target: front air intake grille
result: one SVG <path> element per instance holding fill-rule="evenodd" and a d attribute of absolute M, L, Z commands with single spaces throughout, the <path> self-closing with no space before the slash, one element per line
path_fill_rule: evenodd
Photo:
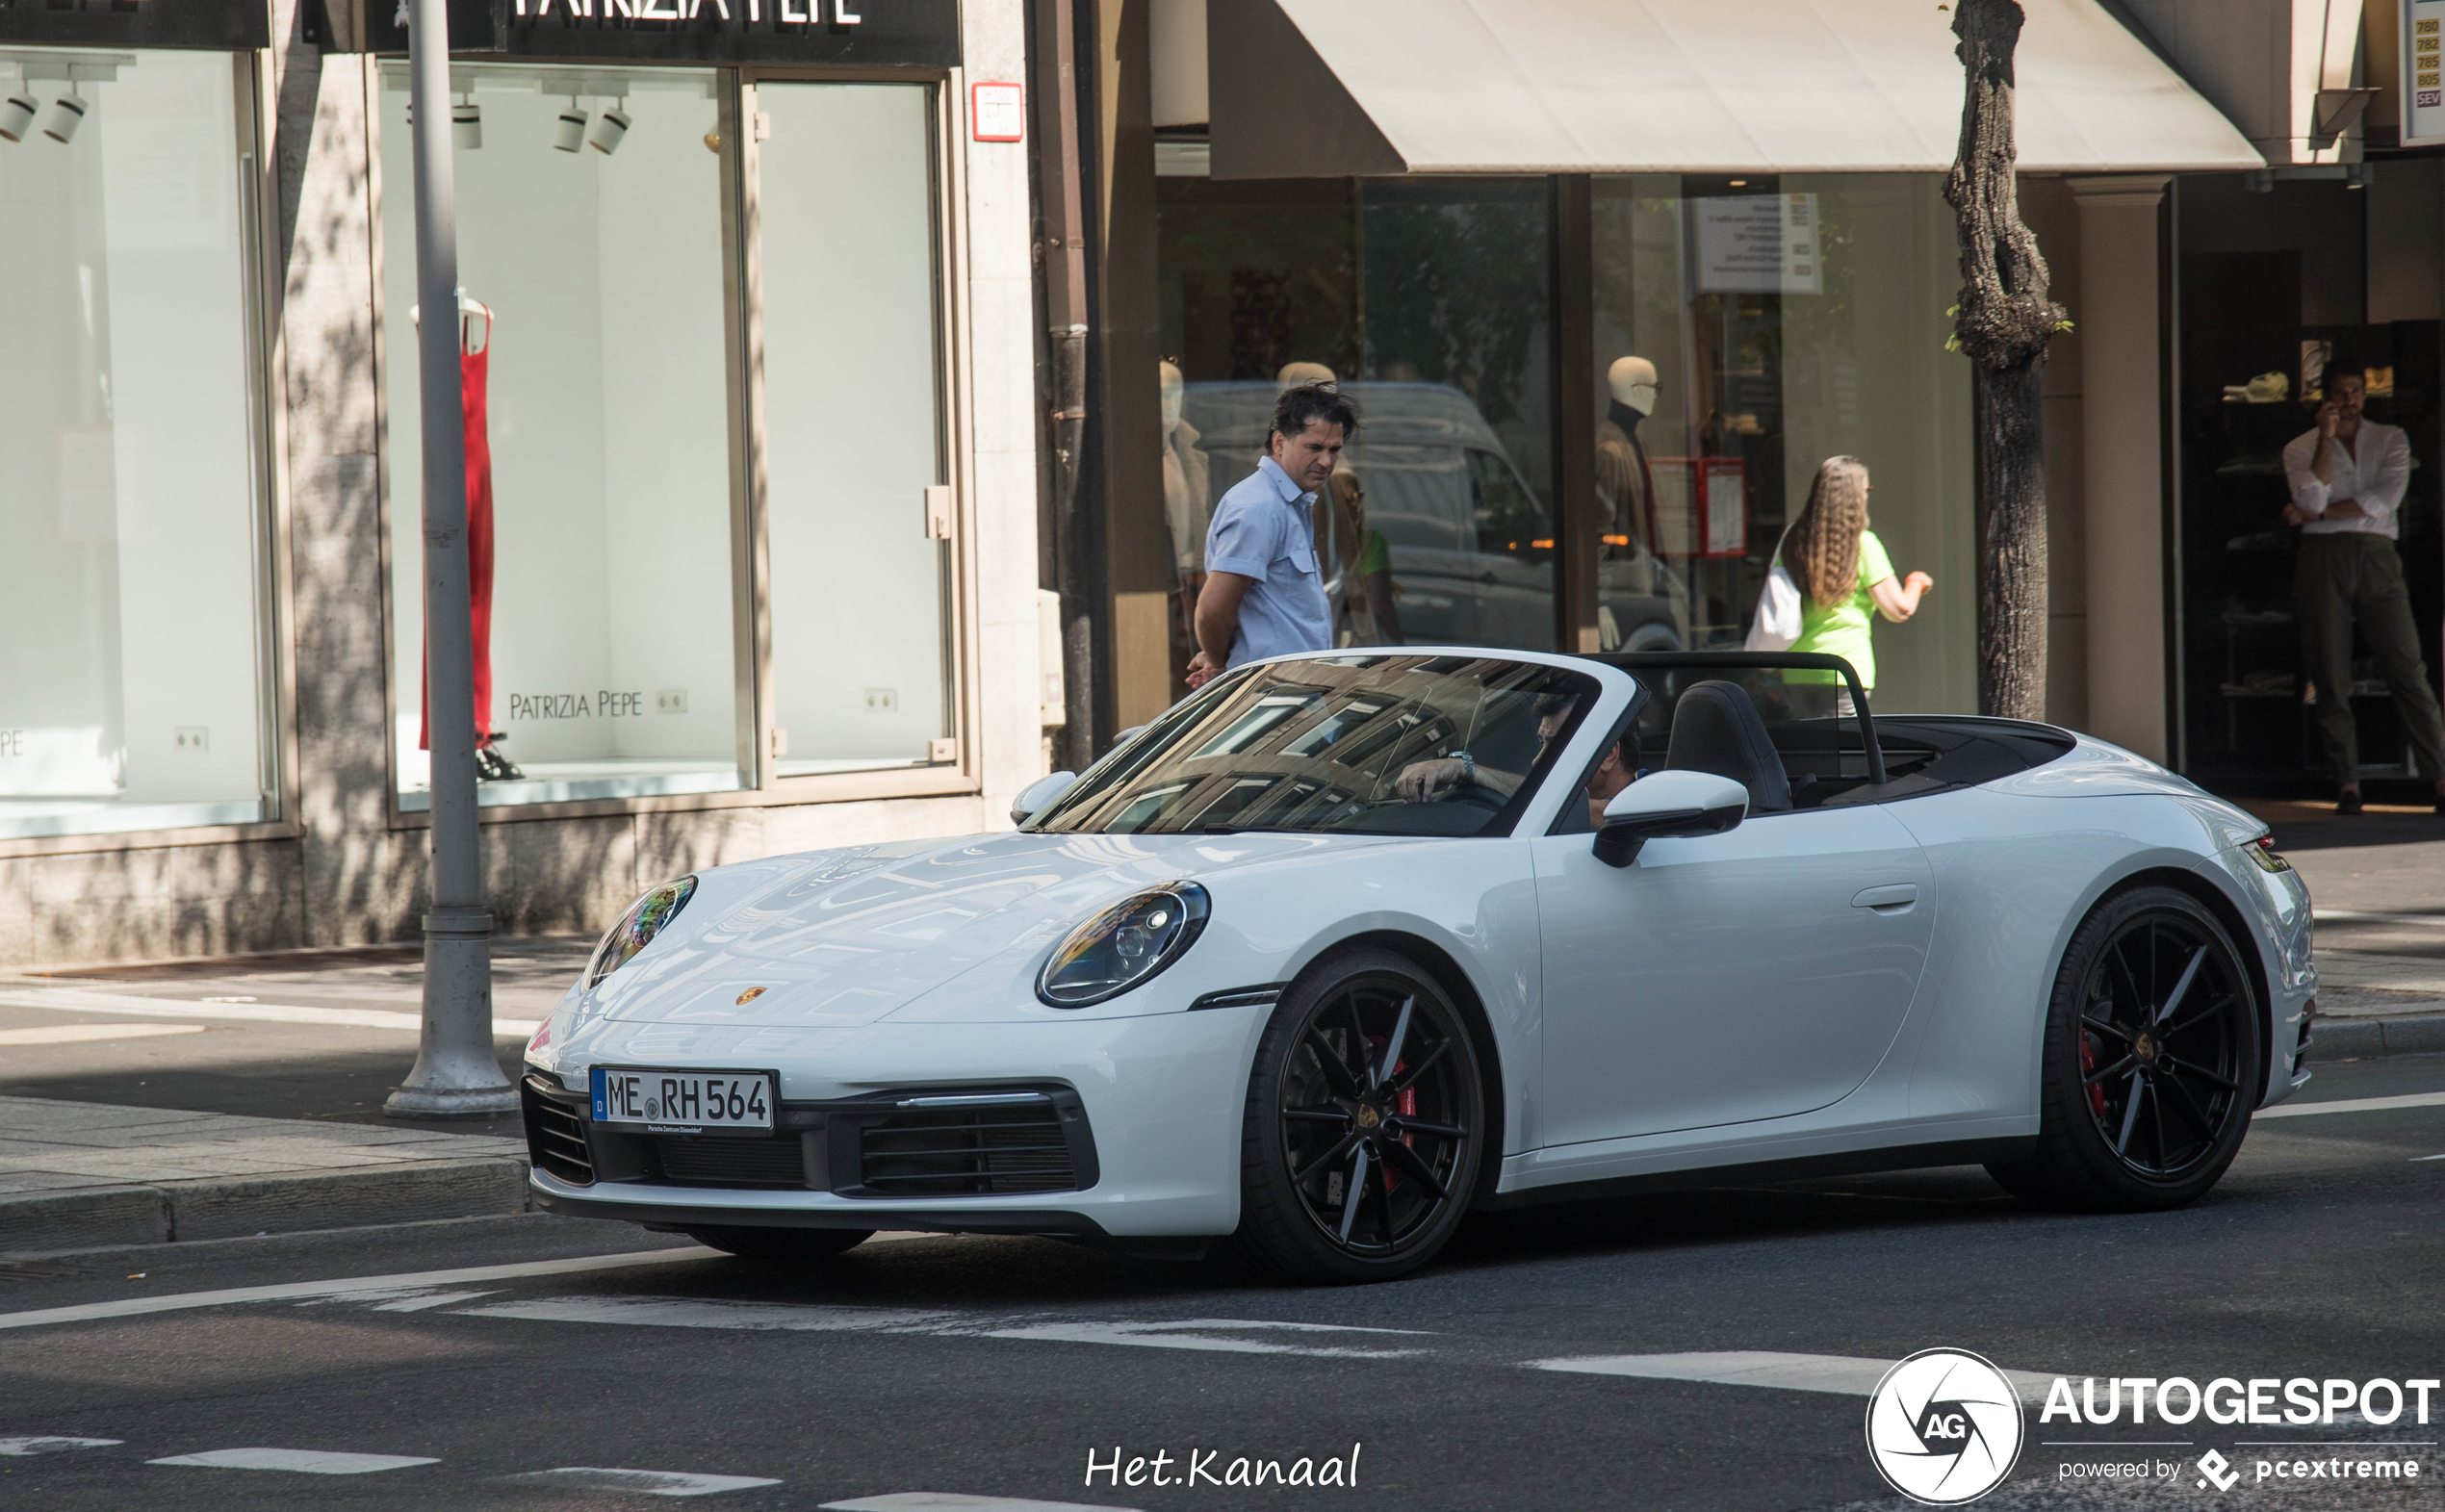
<path fill-rule="evenodd" d="M 808 1186 L 804 1140 L 794 1136 L 768 1139 L 717 1137 L 654 1136 L 651 1142 L 665 1185 L 696 1187 L 723 1187 L 802 1191 Z"/>
<path fill-rule="evenodd" d="M 520 1086 L 524 1118 L 532 1165 L 553 1176 L 573 1185 L 592 1185 L 597 1177 L 587 1141 L 585 1125 L 574 1107 L 539 1077 L 529 1076 Z"/>
<path fill-rule="evenodd" d="M 1048 1097 L 1028 1102 L 1000 1106 L 906 1108 L 859 1128 L 859 1184 L 871 1195 L 933 1196 L 1044 1192 L 1078 1189 L 1076 1166 L 1059 1111 Z"/>

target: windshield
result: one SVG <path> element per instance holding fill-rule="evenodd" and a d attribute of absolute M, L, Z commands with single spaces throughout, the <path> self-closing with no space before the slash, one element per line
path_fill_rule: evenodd
<path fill-rule="evenodd" d="M 1051 833 L 1230 833 L 1247 830 L 1468 836 L 1507 833 L 1601 690 L 1586 672 L 1485 656 L 1365 653 L 1257 666 L 1219 680 L 1168 712 L 1115 761 L 1095 770 L 1027 828 Z"/>

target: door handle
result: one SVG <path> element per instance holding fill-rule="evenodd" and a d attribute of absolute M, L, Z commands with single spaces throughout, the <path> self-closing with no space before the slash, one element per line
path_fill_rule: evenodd
<path fill-rule="evenodd" d="M 1856 894 L 1850 902 L 1854 908 L 1872 910 L 1880 913 L 1899 913 L 1907 911 L 1915 905 L 1917 897 L 1917 885 L 1911 884 L 1897 884 L 1866 888 Z"/>

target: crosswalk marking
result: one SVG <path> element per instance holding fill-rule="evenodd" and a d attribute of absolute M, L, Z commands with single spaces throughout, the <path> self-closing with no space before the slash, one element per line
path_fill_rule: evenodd
<path fill-rule="evenodd" d="M 157 1465 L 287 1472 L 321 1474 L 361 1474 L 439 1463 L 437 1458 L 251 1447 L 154 1459 L 146 1462 Z"/>
<path fill-rule="evenodd" d="M 587 1467 L 564 1467 L 506 1478 L 519 1481 L 540 1482 L 575 1490 L 604 1491 L 664 1497 L 696 1497 L 783 1484 L 779 1479 L 744 1476 Z"/>
<path fill-rule="evenodd" d="M 13 1437 L 0 1437 L 0 1456 L 27 1456 L 72 1449 L 118 1446 L 122 1441 L 114 1439 L 90 1438 L 55 1435 L 37 1435 Z"/>
<path fill-rule="evenodd" d="M 279 1022 L 330 1026 L 374 1028 L 420 1034 L 424 1022 L 420 1013 L 387 1010 L 336 1008 L 143 996 L 72 988 L 33 987 L 0 990 L 0 1006 L 132 1016 Z M 543 1021 L 495 1017 L 492 1022 L 495 1038 L 531 1037 Z"/>
<path fill-rule="evenodd" d="M 1281 1330 L 1295 1333 L 1407 1334 L 1414 1331 L 1228 1320 L 1208 1319 L 1172 1322 L 1087 1321 L 1040 1324 L 986 1330 L 985 1337 L 1007 1339 L 1258 1354 L 1363 1359 L 1388 1359 L 1415 1356 L 1428 1351 L 1414 1347 L 1359 1347 L 1352 1345 L 1277 1342 L 1270 1338 L 1245 1339 L 1222 1336 L 1223 1332 Z"/>
<path fill-rule="evenodd" d="M 153 1024 L 76 1023 L 68 1024 L 0 1030 L 0 1046 L 41 1045 L 113 1040 L 202 1033 L 207 1026 L 200 1024 Z"/>
<path fill-rule="evenodd" d="M 736 1302 L 675 1297 L 635 1297 L 578 1295 L 502 1303 L 463 1310 L 453 1316 L 553 1321 L 734 1330 L 840 1331 L 903 1330 L 945 1323 L 958 1315 L 940 1311 L 807 1304 Z"/>
<path fill-rule="evenodd" d="M 248 1287 L 206 1292 L 126 1298 L 115 1301 L 0 1314 L 0 1330 L 92 1320 L 245 1303 L 342 1296 L 370 1293 L 399 1293 L 412 1288 L 577 1273 L 631 1267 L 724 1259 L 722 1252 L 700 1246 L 688 1245 L 665 1249 L 412 1273 Z"/>
<path fill-rule="evenodd" d="M 1077 1503 L 946 1493 L 918 1492 L 891 1494 L 823 1503 L 821 1512 L 1137 1512 L 1137 1509 Z"/>
<path fill-rule="evenodd" d="M 1758 1387 L 1867 1397 L 1897 1361 L 1888 1359 L 1768 1351 L 1710 1351 L 1706 1352 L 1561 1357 L 1522 1362 L 1529 1368 L 1568 1372 Z M 2043 1404 L 2056 1374 L 2003 1371 L 2023 1401 Z"/>

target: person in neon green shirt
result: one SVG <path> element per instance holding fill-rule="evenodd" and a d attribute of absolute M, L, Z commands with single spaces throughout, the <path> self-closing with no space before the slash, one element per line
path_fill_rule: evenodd
<path fill-rule="evenodd" d="M 1868 525 L 1869 478 L 1866 467 L 1851 456 L 1834 456 L 1819 466 L 1807 504 L 1783 540 L 1775 560 L 1789 571 L 1801 595 L 1801 634 L 1789 650 L 1840 655 L 1851 662 L 1865 690 L 1875 686 L 1871 611 L 1897 625 L 1910 619 L 1934 582 L 1928 574 L 1915 570 L 1898 581 L 1886 549 Z M 1838 673 L 1795 669 L 1785 674 L 1786 685 L 1839 684 Z M 1847 692 L 1839 697 L 1841 712 L 1849 713 Z"/>

